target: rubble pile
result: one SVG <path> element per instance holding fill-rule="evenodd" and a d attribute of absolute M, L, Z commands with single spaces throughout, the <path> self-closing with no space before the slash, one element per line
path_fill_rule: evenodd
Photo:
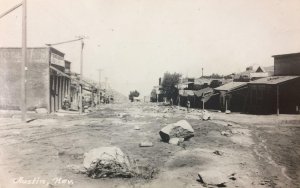
<path fill-rule="evenodd" d="M 129 178 L 135 176 L 135 172 L 132 170 L 129 159 L 128 158 L 119 148 L 115 147 L 101 147 L 92 150 L 87 153 L 86 152 L 84 156 L 84 160 L 83 164 L 86 170 L 86 172 L 88 176 L 93 178 L 118 177 Z"/>
<path fill-rule="evenodd" d="M 159 133 L 163 141 L 166 142 L 174 144 L 179 144 L 179 143 L 189 139 L 190 138 L 194 136 L 194 130 L 190 124 L 185 120 L 181 120 L 176 123 L 170 124 L 161 129 L 161 130 Z M 174 139 L 175 138 L 177 139 Z"/>

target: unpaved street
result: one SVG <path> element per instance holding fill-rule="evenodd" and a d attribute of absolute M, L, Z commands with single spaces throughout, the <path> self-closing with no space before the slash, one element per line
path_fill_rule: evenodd
<path fill-rule="evenodd" d="M 50 115 L 30 115 L 36 119 L 24 125 L 7 115 L 1 118 L 0 144 L 1 151 L 0 176 L 1 188 L 14 187 L 132 187 L 202 187 L 203 185 L 197 181 L 199 172 L 204 171 L 221 174 L 226 178 L 226 187 L 299 187 L 300 177 L 300 130 L 299 126 L 300 122 L 299 116 L 288 115 L 274 116 L 260 116 L 237 114 L 228 114 L 212 112 L 212 120 L 206 121 L 200 120 L 200 110 L 193 110 L 188 114 L 184 108 L 171 107 L 145 103 L 126 103 L 122 104 L 109 104 L 87 115 L 66 115 L 62 116 Z M 79 172 L 83 162 L 84 152 L 103 146 L 117 146 L 132 159 L 134 160 L 144 176 L 131 178 L 115 178 L 93 179 Z M 195 131 L 195 136 L 189 140 L 178 146 L 162 142 L 159 133 L 160 129 L 170 123 L 174 123 L 183 119 L 187 120 Z M 153 147 L 139 147 L 139 142 L 148 141 L 153 143 Z M 232 134 L 227 136 L 221 135 L 221 131 L 228 131 Z M 39 178 L 36 185 L 27 181 Z"/>

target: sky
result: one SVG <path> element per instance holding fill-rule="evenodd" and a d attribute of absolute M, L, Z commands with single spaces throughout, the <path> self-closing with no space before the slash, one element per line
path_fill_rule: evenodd
<path fill-rule="evenodd" d="M 158 85 L 158 79 L 163 76 L 164 72 L 178 72 L 191 77 L 201 77 L 201 68 L 204 68 L 204 75 L 215 73 L 226 75 L 236 72 L 244 71 L 247 66 L 254 65 L 270 66 L 274 64 L 271 55 L 300 52 L 300 0 L 147 0 L 27 0 L 28 12 L 28 47 L 41 47 L 48 43 L 55 43 L 74 39 L 82 35 L 86 36 L 83 60 L 83 76 L 97 81 L 99 80 L 98 69 L 103 69 L 101 76 L 103 82 L 107 76 L 110 86 L 126 95 L 133 90 L 138 90 L 142 96 L 149 95 L 154 85 Z M 21 47 L 22 9 L 19 9 L 0 19 L 0 47 Z M 72 71 L 80 73 L 80 42 L 75 42 L 54 47 L 66 54 L 64 58 L 72 62 Z M 0 0 L 0 14 L 22 1 L 20 0 Z"/>

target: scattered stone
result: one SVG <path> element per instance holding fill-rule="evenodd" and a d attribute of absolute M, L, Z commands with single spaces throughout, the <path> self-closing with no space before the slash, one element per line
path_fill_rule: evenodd
<path fill-rule="evenodd" d="M 172 138 L 169 140 L 169 144 L 178 145 L 184 141 L 184 138 Z"/>
<path fill-rule="evenodd" d="M 99 147 L 101 148 L 97 148 L 93 149 L 87 153 L 84 154 L 84 160 L 83 165 L 86 170 L 89 177 L 96 178 L 114 177 L 118 177 L 129 178 L 134 176 L 136 174 L 131 170 L 131 166 L 128 158 L 119 148 L 115 147 Z"/>
<path fill-rule="evenodd" d="M 227 124 L 227 126 L 234 126 L 231 124 Z"/>
<path fill-rule="evenodd" d="M 71 165 L 67 165 L 67 168 L 77 174 L 85 174 L 86 173 L 86 169 L 81 165 L 77 165 L 69 164 Z"/>
<path fill-rule="evenodd" d="M 63 151 L 58 151 L 58 156 L 61 156 L 65 154 L 65 152 Z"/>
<path fill-rule="evenodd" d="M 194 130 L 190 124 L 185 120 L 181 120 L 176 123 L 170 124 L 161 129 L 161 130 L 159 133 L 163 141 L 168 142 L 172 138 L 184 138 L 184 140 L 188 140 L 190 138 L 194 136 Z"/>
<path fill-rule="evenodd" d="M 47 114 L 48 112 L 49 111 L 45 108 L 37 108 L 35 111 L 36 113 L 41 114 Z"/>
<path fill-rule="evenodd" d="M 215 170 L 209 170 L 205 171 L 202 171 L 198 173 L 199 180 L 197 180 L 205 186 L 209 185 L 213 185 L 219 187 L 226 187 L 226 184 L 228 180 L 225 174 L 222 173 Z"/>
<path fill-rule="evenodd" d="M 234 181 L 238 178 L 235 177 L 236 173 L 232 173 L 229 177 L 229 179 Z"/>
<path fill-rule="evenodd" d="M 222 152 L 218 150 L 217 150 L 213 152 L 215 154 L 221 156 L 223 155 L 223 152 Z"/>
<path fill-rule="evenodd" d="M 230 132 L 232 131 L 226 130 L 228 131 L 223 131 L 222 130 L 221 135 L 229 137 L 229 135 L 230 137 L 232 133 Z"/>
<path fill-rule="evenodd" d="M 169 109 L 168 110 L 167 108 L 163 110 L 162 113 L 167 113 Z"/>
<path fill-rule="evenodd" d="M 151 142 L 142 142 L 138 145 L 141 147 L 153 147 L 153 143 Z"/>
<path fill-rule="evenodd" d="M 140 127 L 139 126 L 135 126 L 134 129 L 135 130 L 140 130 Z"/>
<path fill-rule="evenodd" d="M 225 112 L 226 114 L 230 114 L 232 112 L 230 110 L 226 110 Z"/>
<path fill-rule="evenodd" d="M 211 118 L 211 117 L 209 113 L 210 112 L 208 112 L 205 110 L 203 111 L 201 117 L 202 115 L 202 120 L 207 121 L 205 120 L 210 120 Z"/>

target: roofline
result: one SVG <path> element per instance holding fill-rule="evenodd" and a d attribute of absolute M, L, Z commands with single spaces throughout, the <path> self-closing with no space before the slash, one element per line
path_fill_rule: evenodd
<path fill-rule="evenodd" d="M 258 83 L 248 82 L 248 84 L 253 85 L 280 85 L 290 81 L 292 81 L 296 79 L 299 79 L 300 77 L 300 76 L 295 76 L 295 77 L 278 83 Z"/>
<path fill-rule="evenodd" d="M 214 88 L 214 90 L 219 91 L 231 91 L 242 87 L 247 85 L 249 82 L 241 82 L 246 84 L 242 84 L 232 88 L 233 89 L 220 89 Z M 231 83 L 230 81 L 229 83 L 223 84 L 225 85 Z M 223 86 L 218 86 L 220 87 L 224 86 L 222 85 Z"/>
<path fill-rule="evenodd" d="M 62 54 L 63 54 L 63 56 L 66 54 L 57 49 L 51 46 L 46 46 L 44 47 L 27 47 L 27 49 L 53 49 L 53 50 L 58 52 Z M 21 51 L 22 47 L 0 47 L 0 49 L 20 49 Z"/>
<path fill-rule="evenodd" d="M 291 56 L 295 56 L 299 55 L 300 57 L 300 52 L 298 52 L 296 53 L 283 54 L 275 55 L 271 56 L 274 58 L 279 57 Z"/>

